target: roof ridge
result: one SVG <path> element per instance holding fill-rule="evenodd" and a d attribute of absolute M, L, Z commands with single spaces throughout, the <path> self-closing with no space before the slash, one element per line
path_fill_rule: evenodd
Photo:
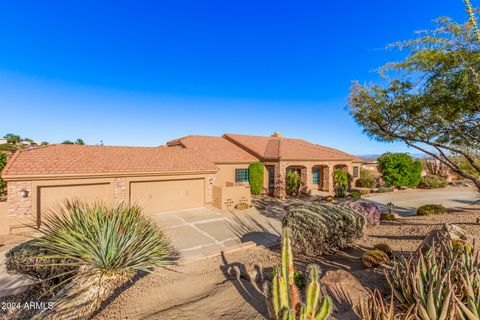
<path fill-rule="evenodd" d="M 282 137 L 276 137 L 274 138 L 278 139 L 278 158 L 281 158 L 281 153 L 282 147 L 281 149 L 282 141 Z"/>

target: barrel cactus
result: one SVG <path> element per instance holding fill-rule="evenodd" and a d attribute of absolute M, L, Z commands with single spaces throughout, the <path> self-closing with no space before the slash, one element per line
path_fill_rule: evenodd
<path fill-rule="evenodd" d="M 320 255 L 344 248 L 356 239 L 360 238 L 364 235 L 366 220 L 364 216 L 349 208 L 341 205 L 333 204 L 320 203 L 315 204 L 299 206 L 290 209 L 283 219 L 283 225 L 289 228 L 292 241 L 292 246 L 295 252 L 313 256 Z"/>
<path fill-rule="evenodd" d="M 362 257 L 362 261 L 365 267 L 370 268 L 375 268 L 375 267 L 383 265 L 389 262 L 389 258 L 387 254 L 381 250 L 375 249 L 374 250 L 370 250 L 364 253 Z"/>
<path fill-rule="evenodd" d="M 269 312 L 272 318 L 276 320 L 284 319 L 293 320 L 303 320 L 310 319 L 323 320 L 329 317 L 332 311 L 332 302 L 330 298 L 322 295 L 319 279 L 319 267 L 311 265 L 305 295 L 305 302 L 303 302 L 298 289 L 295 284 L 294 279 L 294 271 L 293 258 L 290 240 L 287 229 L 284 229 L 282 247 L 282 265 L 277 268 L 271 284 L 266 286 L 267 301 Z"/>
<path fill-rule="evenodd" d="M 375 245 L 374 244 L 373 248 L 384 252 L 385 253 L 391 258 L 393 256 L 394 252 L 388 244 L 384 243 L 379 243 Z"/>

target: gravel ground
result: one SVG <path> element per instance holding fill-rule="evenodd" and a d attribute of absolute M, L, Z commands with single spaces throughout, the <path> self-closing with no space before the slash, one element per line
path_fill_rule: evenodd
<path fill-rule="evenodd" d="M 261 287 L 257 286 L 255 281 L 250 281 L 249 275 L 255 275 L 256 266 L 264 267 L 268 275 L 271 268 L 279 263 L 279 253 L 277 248 L 269 249 L 256 246 L 256 248 L 229 253 L 222 257 L 216 257 L 183 265 L 179 265 L 166 269 L 162 268 L 155 270 L 155 273 L 140 277 L 116 293 L 95 316 L 95 320 L 116 319 L 200 319 L 244 320 L 265 319 L 267 315 Z M 381 269 L 365 269 L 361 262 L 361 254 L 375 244 L 383 242 L 388 244 L 397 252 L 413 252 L 429 232 L 440 227 L 447 222 L 459 225 L 476 238 L 480 240 L 480 225 L 475 222 L 480 216 L 480 206 L 464 206 L 456 209 L 445 215 L 418 217 L 405 217 L 392 222 L 382 222 L 380 226 L 368 228 L 365 238 L 359 240 L 350 248 L 336 254 L 323 256 L 317 259 L 295 257 L 298 270 L 305 270 L 308 263 L 318 263 L 323 271 L 341 269 L 349 271 L 365 286 L 371 289 L 378 288 L 386 295 L 389 291 Z M 237 266 L 243 275 L 239 280 L 228 273 L 229 267 Z M 347 319 L 343 315 L 335 314 L 335 319 Z M 31 299 L 31 297 L 10 297 L 19 300 Z M 15 318 L 10 314 L 9 319 Z"/>

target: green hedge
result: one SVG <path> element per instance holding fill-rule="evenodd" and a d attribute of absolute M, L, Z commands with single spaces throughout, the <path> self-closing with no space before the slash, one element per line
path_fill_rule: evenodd
<path fill-rule="evenodd" d="M 264 165 L 260 162 L 254 162 L 249 165 L 249 183 L 250 185 L 251 193 L 255 195 L 260 195 L 262 191 L 263 186 L 264 170 Z"/>

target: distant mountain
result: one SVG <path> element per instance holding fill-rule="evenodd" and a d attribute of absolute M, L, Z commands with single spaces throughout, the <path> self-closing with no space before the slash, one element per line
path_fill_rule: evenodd
<path fill-rule="evenodd" d="M 360 158 L 366 162 L 377 161 L 375 160 L 383 154 L 365 154 L 363 155 L 355 155 L 355 156 Z M 409 153 L 410 155 L 411 156 L 415 158 L 423 158 L 427 157 L 427 155 L 422 153 Z"/>

